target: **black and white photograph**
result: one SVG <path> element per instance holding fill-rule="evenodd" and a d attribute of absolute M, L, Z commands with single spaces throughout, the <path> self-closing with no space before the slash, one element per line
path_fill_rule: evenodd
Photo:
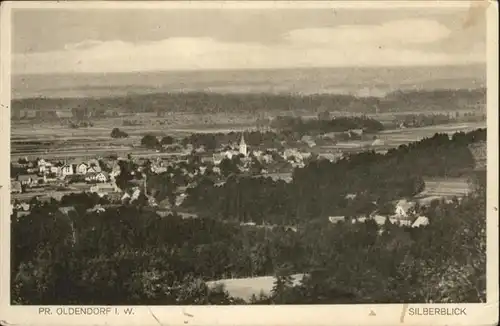
<path fill-rule="evenodd" d="M 8 66 L 9 99 L 3 132 L 10 151 L 9 183 L 2 186 L 2 203 L 11 207 L 1 234 L 10 233 L 2 285 L 9 288 L 8 306 L 233 306 L 306 305 L 448 304 L 491 303 L 487 288 L 495 277 L 487 279 L 487 242 L 487 225 L 498 229 L 497 192 L 490 195 L 489 169 L 499 170 L 490 152 L 497 122 L 498 106 L 488 110 L 490 91 L 495 97 L 499 89 L 488 87 L 489 73 L 499 74 L 489 66 L 487 2 L 434 6 L 432 0 L 419 6 L 287 6 L 264 2 L 240 7 L 222 2 L 207 6 L 194 0 L 181 6 L 87 6 L 83 3 L 9 7 L 9 55 L 2 58 L 2 67 Z M 465 310 L 450 309 L 440 315 L 465 314 Z M 56 309 L 46 310 L 45 315 L 56 315 Z"/>

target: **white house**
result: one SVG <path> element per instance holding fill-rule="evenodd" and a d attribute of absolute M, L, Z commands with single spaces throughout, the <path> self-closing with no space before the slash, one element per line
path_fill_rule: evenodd
<path fill-rule="evenodd" d="M 102 197 L 108 194 L 113 193 L 117 193 L 121 191 L 117 185 L 113 182 L 109 182 L 111 183 L 100 183 L 92 186 L 89 191 L 92 193 L 96 193 L 100 196 Z"/>
<path fill-rule="evenodd" d="M 429 223 L 429 219 L 427 217 L 423 216 L 419 216 L 413 223 L 412 226 L 411 224 L 412 228 L 414 228 L 428 225 Z"/>
<path fill-rule="evenodd" d="M 64 164 L 61 168 L 61 174 L 63 177 L 71 175 L 74 175 L 75 173 L 73 164 Z"/>
<path fill-rule="evenodd" d="M 79 174 L 83 175 L 87 174 L 88 164 L 87 164 L 83 162 L 79 164 L 78 164 L 76 169 L 76 173 Z"/>
<path fill-rule="evenodd" d="M 411 202 L 404 199 L 403 199 L 401 200 L 400 200 L 396 203 L 395 214 L 398 218 L 406 218 L 408 217 L 408 213 L 411 208 L 415 207 L 415 202 Z"/>
<path fill-rule="evenodd" d="M 11 185 L 10 192 L 13 193 L 22 193 L 22 186 L 20 181 L 11 181 Z"/>
<path fill-rule="evenodd" d="M 19 175 L 17 178 L 19 182 L 23 185 L 25 185 L 30 186 L 35 184 L 38 183 L 39 177 L 35 174 L 26 174 L 24 175 Z"/>
<path fill-rule="evenodd" d="M 45 159 L 41 158 L 42 159 L 38 159 L 37 164 L 38 167 L 43 166 L 47 164 L 47 161 Z"/>
<path fill-rule="evenodd" d="M 99 173 L 93 172 L 89 173 L 87 173 L 85 177 L 85 180 L 91 182 L 99 182 L 104 183 L 102 182 L 107 182 L 109 178 L 107 173 L 103 172 L 97 172 Z"/>
<path fill-rule="evenodd" d="M 49 172 L 51 167 L 52 167 L 52 163 L 49 162 L 43 159 L 39 159 L 37 162 L 37 166 L 38 166 L 39 173 L 43 174 Z"/>
<path fill-rule="evenodd" d="M 98 173 L 102 171 L 99 165 L 89 165 L 87 169 L 86 173 Z"/>
<path fill-rule="evenodd" d="M 412 225 L 410 220 L 398 219 L 390 218 L 389 221 L 393 224 L 399 225 L 402 226 L 410 226 Z"/>
<path fill-rule="evenodd" d="M 91 212 L 102 213 L 106 211 L 106 209 L 99 204 L 98 204 L 93 207 L 86 210 L 86 212 Z"/>
<path fill-rule="evenodd" d="M 328 218 L 330 222 L 334 224 L 338 223 L 342 221 L 345 221 L 345 216 L 329 216 L 329 218 Z"/>

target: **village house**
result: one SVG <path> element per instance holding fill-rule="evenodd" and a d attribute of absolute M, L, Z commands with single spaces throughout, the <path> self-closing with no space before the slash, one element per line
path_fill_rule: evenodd
<path fill-rule="evenodd" d="M 151 167 L 151 171 L 154 173 L 158 174 L 163 173 L 167 171 L 167 167 L 163 166 L 159 166 L 153 165 Z"/>
<path fill-rule="evenodd" d="M 320 158 L 326 159 L 330 161 L 331 162 L 335 162 L 342 158 L 343 156 L 343 154 L 339 152 L 334 152 L 336 153 L 319 153 L 318 156 Z"/>
<path fill-rule="evenodd" d="M 120 192 L 121 191 L 119 187 L 113 182 L 108 182 L 110 183 L 100 183 L 92 186 L 89 191 L 92 193 L 96 193 L 101 196 L 101 197 L 110 193 Z"/>
<path fill-rule="evenodd" d="M 41 166 L 46 164 L 48 163 L 45 159 L 41 158 L 38 158 L 36 164 L 37 162 L 37 166 Z"/>
<path fill-rule="evenodd" d="M 100 167 L 101 166 L 95 165 L 89 165 L 87 169 L 87 173 L 98 173 L 102 172 L 102 171 Z"/>
<path fill-rule="evenodd" d="M 46 174 L 51 172 L 52 165 L 53 164 L 49 162 L 45 162 L 45 163 L 38 166 L 40 175 L 41 174 Z"/>
<path fill-rule="evenodd" d="M 22 193 L 22 185 L 20 181 L 11 181 L 11 187 L 10 192 L 13 193 Z"/>
<path fill-rule="evenodd" d="M 17 178 L 21 185 L 30 186 L 37 185 L 40 178 L 38 175 L 34 174 L 26 174 L 24 175 L 19 175 Z"/>
<path fill-rule="evenodd" d="M 67 176 L 73 175 L 75 174 L 76 166 L 75 164 L 67 163 L 61 167 L 61 175 L 63 178 Z"/>
<path fill-rule="evenodd" d="M 132 202 L 138 199 L 141 193 L 141 191 L 139 187 L 135 187 L 129 192 L 125 192 L 121 198 L 122 202 L 127 201 L 125 200 L 130 200 L 130 202 Z"/>
<path fill-rule="evenodd" d="M 362 136 L 363 134 L 363 129 L 351 129 L 350 131 L 349 129 L 349 134 L 358 136 Z"/>
<path fill-rule="evenodd" d="M 87 213 L 102 213 L 106 211 L 106 209 L 99 204 L 98 204 L 93 207 L 86 210 Z"/>
<path fill-rule="evenodd" d="M 17 211 L 16 214 L 16 218 L 19 219 L 25 216 L 27 216 L 32 212 L 28 211 Z"/>
<path fill-rule="evenodd" d="M 395 211 L 395 216 L 399 218 L 408 218 L 410 209 L 415 207 L 416 203 L 415 202 L 411 202 L 404 199 L 397 201 Z"/>
<path fill-rule="evenodd" d="M 413 223 L 411 226 L 413 227 L 411 228 L 416 228 L 425 226 L 429 224 L 429 219 L 427 217 L 423 216 L 419 216 Z"/>
<path fill-rule="evenodd" d="M 17 203 L 13 205 L 12 204 L 14 210 L 21 211 L 28 211 L 30 210 L 30 206 L 29 204 L 24 202 L 19 202 L 21 203 Z"/>
<path fill-rule="evenodd" d="M 85 177 L 85 181 L 90 182 L 99 182 L 101 183 L 106 182 L 109 180 L 109 176 L 108 173 L 104 172 L 89 172 L 91 173 L 87 173 Z"/>
<path fill-rule="evenodd" d="M 83 175 L 87 174 L 87 170 L 89 166 L 85 163 L 83 162 L 79 164 L 78 164 L 76 168 L 76 173 L 79 174 Z"/>
<path fill-rule="evenodd" d="M 334 224 L 345 221 L 345 216 L 329 216 L 329 218 L 328 218 L 330 222 Z"/>

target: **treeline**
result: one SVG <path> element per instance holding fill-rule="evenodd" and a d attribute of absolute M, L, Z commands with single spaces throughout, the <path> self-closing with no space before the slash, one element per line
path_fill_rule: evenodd
<path fill-rule="evenodd" d="M 344 132 L 355 129 L 360 129 L 366 132 L 377 132 L 383 130 L 384 128 L 383 124 L 376 120 L 365 116 L 359 117 L 341 117 L 330 119 L 304 119 L 300 117 L 279 116 L 270 123 L 272 127 L 282 131 L 293 131 L 303 135 L 312 135 L 323 134 L 333 132 Z"/>
<path fill-rule="evenodd" d="M 232 298 L 223 288 L 209 289 L 204 281 L 224 278 L 275 275 L 279 278 L 271 295 L 253 299 L 253 303 L 302 304 L 433 302 L 485 302 L 485 175 L 474 180 L 475 190 L 469 197 L 449 203 L 435 201 L 424 212 L 431 221 L 429 226 L 416 229 L 399 227 L 390 223 L 380 227 L 375 222 L 330 224 L 326 219 L 304 225 L 295 232 L 278 227 L 272 229 L 249 227 L 208 219 L 184 219 L 174 215 L 162 217 L 144 207 L 127 205 L 107 208 L 105 212 L 89 209 L 99 203 L 106 205 L 105 200 L 84 194 L 63 197 L 61 202 L 40 203 L 33 200 L 31 213 L 21 218 L 12 217 L 11 274 L 11 304 L 52 305 L 86 304 L 140 305 L 243 304 L 242 300 Z M 288 279 L 291 273 L 304 273 L 308 275 L 300 285 L 293 287 Z M 60 212 L 60 206 L 73 206 L 76 210 Z"/>
<path fill-rule="evenodd" d="M 423 177 L 449 177 L 466 175 L 472 171 L 475 165 L 474 158 L 468 147 L 471 143 L 486 139 L 486 129 L 480 129 L 468 133 L 459 132 L 450 137 L 446 134 L 441 134 L 390 150 L 385 154 L 378 154 L 373 151 L 353 154 L 335 162 L 324 160 L 313 160 L 308 162 L 304 168 L 296 168 L 293 172 L 293 180 L 289 184 L 283 181 L 270 178 L 235 175 L 227 179 L 223 185 L 217 185 L 212 181 L 207 179 L 188 191 L 188 198 L 183 202 L 184 207 L 202 214 L 226 220 L 251 221 L 258 223 L 296 223 L 333 215 L 355 216 L 360 214 L 367 215 L 391 200 L 407 197 L 411 197 L 423 191 L 425 186 Z"/>
<path fill-rule="evenodd" d="M 232 131 L 228 133 L 193 133 L 185 137 L 181 141 L 182 145 L 192 144 L 195 148 L 202 146 L 209 150 L 213 150 L 227 144 L 239 144 L 242 134 L 243 134 L 246 144 L 255 148 L 278 148 L 282 147 L 282 141 L 297 141 L 301 139 L 297 137 L 294 138 L 292 134 L 269 131 L 261 132 L 263 131 L 246 131 L 242 133 Z"/>
<path fill-rule="evenodd" d="M 288 131 L 277 132 L 269 131 L 252 131 L 236 132 L 232 131 L 228 133 L 193 133 L 181 139 L 175 139 L 168 135 L 161 138 L 151 134 L 144 135 L 141 141 L 141 145 L 148 148 L 157 149 L 164 145 L 171 145 L 176 143 L 185 147 L 191 145 L 195 148 L 203 147 L 206 151 L 213 151 L 217 149 L 224 149 L 224 146 L 231 144 L 239 144 L 243 133 L 246 144 L 254 148 L 260 148 L 264 149 L 269 148 L 283 148 L 283 142 L 292 143 L 301 141 L 301 135 L 297 133 Z"/>
<path fill-rule="evenodd" d="M 373 97 L 359 97 L 351 95 L 333 94 L 317 94 L 303 95 L 293 94 L 233 93 L 229 94 L 221 93 L 191 92 L 144 94 L 95 98 L 30 98 L 13 100 L 12 109 L 17 111 L 26 108 L 32 108 L 36 110 L 54 110 L 54 108 L 85 107 L 94 108 L 98 111 L 112 107 L 120 109 L 125 112 L 161 112 L 188 112 L 210 113 L 227 112 L 235 112 L 306 111 L 316 112 L 322 110 L 366 113 L 385 112 L 410 111 L 430 111 L 445 108 L 456 110 L 485 104 L 485 89 L 468 90 L 463 88 L 458 90 L 408 91 L 392 93 L 383 98 Z"/>
<path fill-rule="evenodd" d="M 437 125 L 441 124 L 445 124 L 453 122 L 471 122 L 486 121 L 486 114 L 482 114 L 474 112 L 467 112 L 461 115 L 458 111 L 454 113 L 452 112 L 445 114 L 411 114 L 400 116 L 396 116 L 395 122 L 396 122 L 406 127 L 421 127 Z"/>

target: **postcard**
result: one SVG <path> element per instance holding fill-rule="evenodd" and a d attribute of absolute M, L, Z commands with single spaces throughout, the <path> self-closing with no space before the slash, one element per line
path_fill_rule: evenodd
<path fill-rule="evenodd" d="M 498 5 L 495 1 L 167 1 L 69 1 L 9 1 L 1 3 L 0 128 L 2 142 L 0 195 L 1 221 L 0 325 L 476 325 L 498 324 Z"/>

